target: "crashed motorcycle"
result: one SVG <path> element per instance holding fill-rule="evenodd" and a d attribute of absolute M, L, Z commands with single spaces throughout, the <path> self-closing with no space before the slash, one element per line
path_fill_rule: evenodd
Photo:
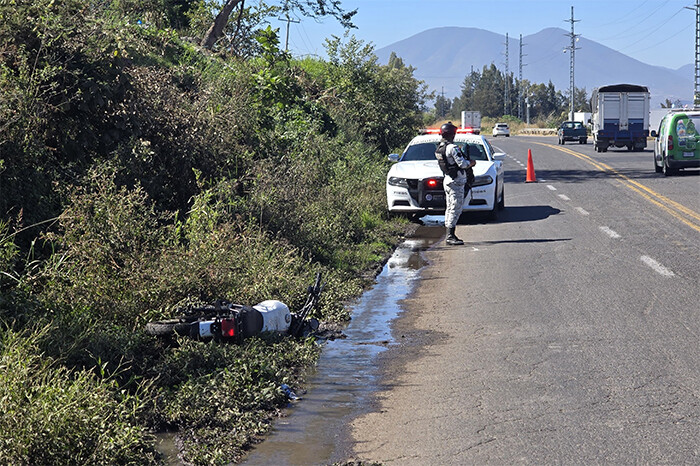
<path fill-rule="evenodd" d="M 317 305 L 324 287 L 321 281 L 321 274 L 317 273 L 314 285 L 308 287 L 307 298 L 305 303 L 298 313 L 292 313 L 286 304 L 277 300 L 267 300 L 253 306 L 249 306 L 222 301 L 218 301 L 212 305 L 180 309 L 181 315 L 175 318 L 147 323 L 145 330 L 148 335 L 167 337 L 178 335 L 199 340 L 209 340 L 238 343 L 247 338 L 266 332 L 277 332 L 297 337 L 304 337 L 319 329 L 319 320 L 308 317 Z"/>

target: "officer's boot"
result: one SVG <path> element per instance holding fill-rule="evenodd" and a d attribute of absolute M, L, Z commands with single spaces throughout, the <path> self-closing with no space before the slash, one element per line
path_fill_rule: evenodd
<path fill-rule="evenodd" d="M 447 228 L 446 244 L 450 245 L 462 245 L 465 243 L 455 235 L 455 227 L 450 227 L 452 228 Z"/>

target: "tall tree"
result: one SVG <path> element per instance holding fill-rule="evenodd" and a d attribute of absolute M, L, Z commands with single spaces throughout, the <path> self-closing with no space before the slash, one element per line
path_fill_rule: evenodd
<path fill-rule="evenodd" d="M 452 103 L 451 116 L 456 119 L 460 117 L 462 110 L 475 110 L 480 111 L 480 109 L 474 107 L 473 99 L 475 90 L 478 85 L 482 75 L 477 71 L 473 71 L 466 76 L 462 84 L 462 91 L 459 97 L 455 98 Z"/>
<path fill-rule="evenodd" d="M 380 65 L 376 56 L 372 45 L 346 35 L 346 43 L 337 37 L 327 41 L 327 52 L 329 59 L 329 74 L 327 79 L 332 83 L 335 104 L 331 114 L 337 119 L 356 126 L 359 133 L 368 141 L 385 153 L 402 145 L 413 136 L 422 123 L 422 113 L 425 101 L 428 97 L 426 90 L 427 86 L 413 76 L 414 68 L 404 66 L 402 60 L 396 56 L 389 65 Z"/>
<path fill-rule="evenodd" d="M 391 69 L 400 69 L 405 67 L 405 65 L 402 59 L 396 55 L 396 53 L 392 51 L 389 58 L 387 66 Z"/>
<path fill-rule="evenodd" d="M 503 114 L 503 100 L 504 78 L 500 71 L 493 63 L 489 66 L 484 66 L 482 72 L 481 77 L 474 91 L 472 104 L 475 109 L 480 109 L 482 115 L 493 117 L 499 116 Z"/>
<path fill-rule="evenodd" d="M 438 118 L 444 118 L 447 116 L 452 114 L 452 101 L 448 98 L 446 98 L 442 95 L 437 95 L 435 102 L 435 113 Z"/>
<path fill-rule="evenodd" d="M 583 88 L 575 88 L 574 99 L 574 105 L 575 111 L 586 112 L 591 112 L 591 107 L 587 92 L 585 87 Z"/>
<path fill-rule="evenodd" d="M 353 28 L 352 17 L 356 14 L 357 10 L 346 12 L 341 8 L 339 0 L 285 0 L 283 5 L 279 10 L 286 11 L 294 10 L 299 11 L 302 15 L 312 17 L 331 16 L 336 18 L 345 28 Z M 224 29 L 234 9 L 239 6 L 243 9 L 245 0 L 226 0 L 210 27 L 202 39 L 200 44 L 207 49 L 212 49 L 219 38 L 223 35 Z"/>

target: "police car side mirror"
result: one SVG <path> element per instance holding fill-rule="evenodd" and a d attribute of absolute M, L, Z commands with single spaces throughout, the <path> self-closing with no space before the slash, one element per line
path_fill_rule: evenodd
<path fill-rule="evenodd" d="M 388 159 L 391 162 L 396 162 L 399 160 L 400 156 L 399 154 L 389 154 Z"/>
<path fill-rule="evenodd" d="M 505 153 L 501 152 L 497 152 L 493 154 L 493 159 L 497 161 L 502 161 L 505 159 L 506 155 Z"/>
<path fill-rule="evenodd" d="M 657 134 L 655 130 L 653 130 L 650 132 L 650 136 L 653 137 L 657 137 Z"/>

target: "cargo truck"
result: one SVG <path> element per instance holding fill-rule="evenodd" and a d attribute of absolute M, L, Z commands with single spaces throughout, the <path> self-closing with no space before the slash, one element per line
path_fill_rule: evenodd
<path fill-rule="evenodd" d="M 646 146 L 649 133 L 650 95 L 647 87 L 633 84 L 614 84 L 593 89 L 591 100 L 592 115 L 591 119 L 594 147 L 597 152 L 606 152 L 609 146 L 624 147 L 631 151 L 643 150 Z"/>
<path fill-rule="evenodd" d="M 473 134 L 480 134 L 481 126 L 481 115 L 479 111 L 461 111 L 461 127 L 465 129 L 471 129 Z"/>

